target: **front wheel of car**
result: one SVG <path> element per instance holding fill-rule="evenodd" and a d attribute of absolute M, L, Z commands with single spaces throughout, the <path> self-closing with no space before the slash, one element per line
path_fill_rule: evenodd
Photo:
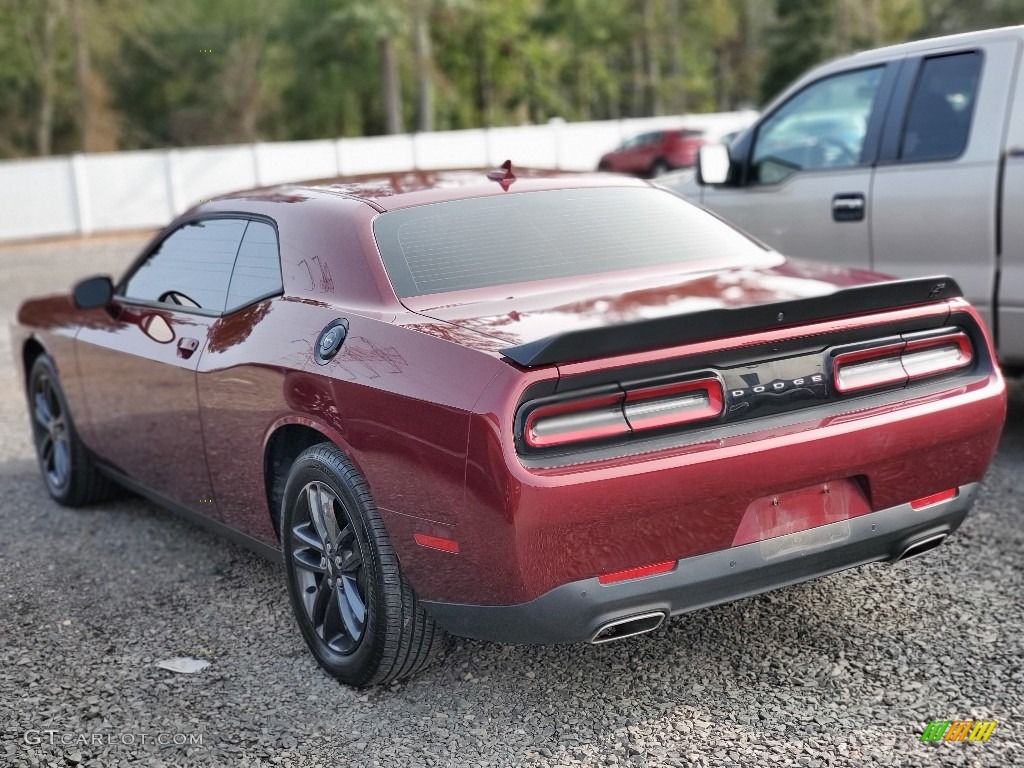
<path fill-rule="evenodd" d="M 323 443 L 305 450 L 293 463 L 285 487 L 282 514 L 282 542 L 289 595 L 302 634 L 318 663 L 330 674 L 348 685 L 363 687 L 410 677 L 429 665 L 443 643 L 443 632 L 425 613 L 399 567 L 398 560 L 366 484 L 344 453 L 332 443 Z"/>
<path fill-rule="evenodd" d="M 652 178 L 656 178 L 668 172 L 669 168 L 664 159 L 658 158 L 653 162 L 648 175 Z"/>
<path fill-rule="evenodd" d="M 51 497 L 63 506 L 78 507 L 97 502 L 112 496 L 116 485 L 98 471 L 87 449 L 79 440 L 66 398 L 55 367 L 49 357 L 44 354 L 36 358 L 30 369 L 27 382 L 27 393 L 34 443 L 43 481 Z"/>

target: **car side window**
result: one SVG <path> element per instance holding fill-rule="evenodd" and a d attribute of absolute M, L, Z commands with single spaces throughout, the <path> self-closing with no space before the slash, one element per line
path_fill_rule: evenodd
<path fill-rule="evenodd" d="M 798 171 L 861 166 L 863 148 L 876 94 L 882 75 L 883 67 L 879 66 L 834 75 L 807 86 L 784 104 L 760 125 L 753 149 L 751 162 L 753 182 L 765 184 L 778 183 Z"/>
<path fill-rule="evenodd" d="M 188 309 L 201 309 L 219 313 L 224 310 L 236 255 L 248 222 L 244 219 L 215 218 L 193 221 L 185 224 L 165 238 L 146 258 L 125 282 L 120 292 L 123 297 L 139 301 L 160 302 Z"/>
<path fill-rule="evenodd" d="M 982 57 L 979 52 L 967 52 L 924 59 L 920 70 L 908 111 L 901 140 L 900 159 L 907 162 L 951 159 L 959 156 L 966 148 L 980 76 Z"/>
<path fill-rule="evenodd" d="M 282 291 L 282 280 L 277 235 L 275 229 L 268 223 L 251 220 L 246 227 L 237 255 L 230 281 L 226 304 L 226 311 L 232 311 L 252 303 L 257 300 Z"/>

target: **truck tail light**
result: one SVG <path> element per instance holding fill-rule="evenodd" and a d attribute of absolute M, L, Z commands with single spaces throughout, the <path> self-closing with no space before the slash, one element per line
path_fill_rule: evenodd
<path fill-rule="evenodd" d="M 845 393 L 888 385 L 904 384 L 912 380 L 965 368 L 973 362 L 973 352 L 970 341 L 965 334 L 958 332 L 935 337 L 913 340 L 838 354 L 833 361 L 833 381 L 838 392 Z"/>
<path fill-rule="evenodd" d="M 542 405 L 531 410 L 525 420 L 523 437 L 527 445 L 533 448 L 544 448 L 611 437 L 624 436 L 643 431 L 683 425 L 715 418 L 723 412 L 724 395 L 721 383 L 716 377 L 695 380 L 648 386 L 640 385 L 621 391 Z"/>

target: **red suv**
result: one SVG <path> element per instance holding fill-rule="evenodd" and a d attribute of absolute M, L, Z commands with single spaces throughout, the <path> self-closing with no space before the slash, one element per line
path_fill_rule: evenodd
<path fill-rule="evenodd" d="M 618 148 L 604 155 L 599 162 L 598 170 L 643 175 L 654 177 L 669 170 L 695 166 L 699 147 L 704 143 L 702 131 L 685 129 L 657 131 L 640 135 L 627 140 Z"/>

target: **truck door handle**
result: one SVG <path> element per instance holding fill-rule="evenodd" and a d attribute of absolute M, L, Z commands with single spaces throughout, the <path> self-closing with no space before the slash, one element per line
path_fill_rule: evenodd
<path fill-rule="evenodd" d="M 183 337 L 178 340 L 177 348 L 179 357 L 186 359 L 190 358 L 199 346 L 198 340 L 193 338 Z"/>
<path fill-rule="evenodd" d="M 832 216 L 835 221 L 858 221 L 863 220 L 865 208 L 865 199 L 863 193 L 840 193 L 833 196 L 831 205 L 832 207 Z"/>

